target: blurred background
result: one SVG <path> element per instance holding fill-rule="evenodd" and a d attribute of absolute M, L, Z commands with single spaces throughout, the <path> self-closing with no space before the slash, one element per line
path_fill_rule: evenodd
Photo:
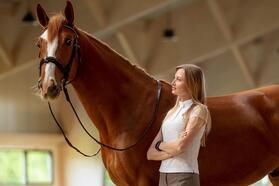
<path fill-rule="evenodd" d="M 204 70 L 207 82 L 207 91 L 209 96 L 216 96 L 279 83 L 279 0 L 273 0 L 116 0 L 72 0 L 76 14 L 75 22 L 78 27 L 97 37 L 108 44 L 122 55 L 130 59 L 131 63 L 137 64 L 154 77 L 171 82 L 176 66 L 185 63 L 191 63 L 196 64 Z M 0 185 L 40 185 L 65 186 L 112 185 L 102 163 L 100 155 L 94 158 L 85 158 L 68 148 L 51 117 L 46 102 L 41 101 L 39 97 L 35 95 L 33 88 L 38 78 L 38 50 L 35 44 L 43 29 L 36 22 L 36 6 L 38 2 L 51 14 L 65 10 L 65 0 L 0 0 L 0 133 Z M 56 115 L 63 125 L 70 139 L 85 152 L 90 153 L 98 150 L 98 146 L 93 143 L 82 131 L 65 101 L 62 95 L 59 100 L 53 104 Z M 83 121 L 91 133 L 98 137 L 98 132 L 88 118 L 73 90 L 70 89 L 74 104 Z M 267 177 L 253 185 L 261 186 L 269 185 Z"/>

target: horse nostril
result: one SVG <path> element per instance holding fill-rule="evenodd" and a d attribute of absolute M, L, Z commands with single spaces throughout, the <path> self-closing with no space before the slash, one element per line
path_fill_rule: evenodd
<path fill-rule="evenodd" d="M 52 85 L 47 89 L 52 92 L 56 90 L 57 90 L 57 86 L 56 85 Z"/>
<path fill-rule="evenodd" d="M 48 87 L 47 92 L 48 97 L 50 98 L 54 98 L 58 96 L 60 91 L 59 86 L 58 86 L 54 84 L 52 86 Z"/>
<path fill-rule="evenodd" d="M 54 80 L 52 78 L 50 81 L 50 87 L 55 86 L 56 86 Z"/>

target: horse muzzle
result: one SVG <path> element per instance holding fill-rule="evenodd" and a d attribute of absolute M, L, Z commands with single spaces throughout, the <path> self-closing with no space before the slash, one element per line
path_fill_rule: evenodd
<path fill-rule="evenodd" d="M 61 86 L 55 83 L 54 80 L 50 80 L 45 84 L 47 85 L 44 85 L 42 84 L 41 88 L 40 88 L 43 99 L 54 99 L 58 97 L 62 89 L 61 90 Z"/>

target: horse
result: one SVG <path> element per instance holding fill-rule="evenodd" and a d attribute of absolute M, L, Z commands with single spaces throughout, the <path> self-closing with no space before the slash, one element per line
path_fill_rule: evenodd
<path fill-rule="evenodd" d="M 45 10 L 38 3 L 37 8 L 38 21 L 45 30 L 38 40 L 40 65 L 40 75 L 38 86 L 43 99 L 56 99 L 67 83 L 71 83 L 88 115 L 98 130 L 101 144 L 107 144 L 101 148 L 101 155 L 105 166 L 112 180 L 116 185 L 127 186 L 133 185 L 142 186 L 151 186 L 158 185 L 159 175 L 158 171 L 160 162 L 147 160 L 146 153 L 152 141 L 157 133 L 168 110 L 174 105 L 176 97 L 171 94 L 171 85 L 164 81 L 158 81 L 138 66 L 131 64 L 129 60 L 119 54 L 104 43 L 74 25 L 74 12 L 72 3 L 68 0 L 63 14 L 57 14 L 49 18 Z M 273 185 L 279 185 L 279 85 L 268 86 L 216 97 L 207 97 L 207 103 L 212 119 L 212 129 L 207 138 L 207 146 L 201 149 L 198 159 L 199 165 L 201 185 L 210 186 L 241 186 L 251 184 L 268 174 L 272 181 Z M 132 144 L 136 144 L 129 149 L 120 151 L 107 148 L 108 145 L 115 148 L 124 148 Z M 153 121 L 149 124 L 156 108 L 156 102 L 158 107 Z M 158 100 L 158 89 L 160 83 L 160 99 Z M 143 137 L 143 131 L 147 131 Z"/>

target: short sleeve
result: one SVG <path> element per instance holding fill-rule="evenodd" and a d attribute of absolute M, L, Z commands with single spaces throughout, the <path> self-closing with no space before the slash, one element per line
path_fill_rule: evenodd
<path fill-rule="evenodd" d="M 208 110 L 206 106 L 200 105 L 196 105 L 198 106 L 195 106 L 190 114 L 186 129 L 187 130 L 185 131 L 190 130 L 195 127 L 201 128 L 202 127 L 207 123 L 208 114 Z"/>
<path fill-rule="evenodd" d="M 189 117 L 190 120 L 194 119 L 194 117 L 197 117 L 205 121 L 206 123 L 208 116 L 208 112 L 209 112 L 206 106 L 202 105 L 198 105 L 194 107 L 190 115 L 190 119 Z"/>

